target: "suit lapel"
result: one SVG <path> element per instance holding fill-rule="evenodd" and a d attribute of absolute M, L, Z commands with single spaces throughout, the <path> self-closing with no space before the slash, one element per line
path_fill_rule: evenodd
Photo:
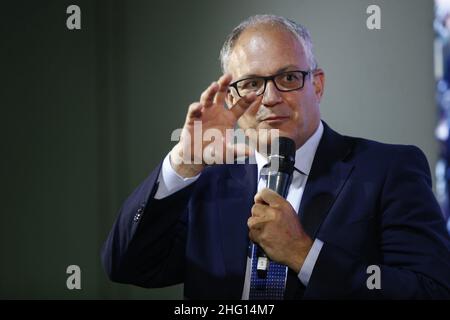
<path fill-rule="evenodd" d="M 324 123 L 324 133 L 316 152 L 310 173 L 306 184 L 305 189 L 300 205 L 299 214 L 302 225 L 309 236 L 314 239 L 316 234 L 327 215 L 332 205 L 338 196 L 353 169 L 353 164 L 345 161 L 352 149 L 351 143 L 344 137 L 335 132 Z"/>
<path fill-rule="evenodd" d="M 219 220 L 222 243 L 222 249 L 227 282 L 228 292 L 227 296 L 233 299 L 240 299 L 244 282 L 245 273 L 247 258 L 247 248 L 249 244 L 247 221 L 251 214 L 251 208 L 254 202 L 253 199 L 257 189 L 257 165 L 244 164 L 246 165 L 227 165 L 228 173 L 221 182 L 219 196 Z"/>
<path fill-rule="evenodd" d="M 351 152 L 352 146 L 349 140 L 330 129 L 324 121 L 324 132 L 316 152 L 300 205 L 299 212 L 299 218 L 306 233 L 314 240 L 321 225 L 350 175 L 354 165 L 345 161 Z M 298 275 L 289 268 L 286 286 L 285 295 L 285 299 L 302 299 L 305 288 L 298 279 Z"/>

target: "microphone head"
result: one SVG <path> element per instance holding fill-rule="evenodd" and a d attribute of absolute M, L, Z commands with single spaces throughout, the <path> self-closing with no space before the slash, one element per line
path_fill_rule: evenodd
<path fill-rule="evenodd" d="M 270 171 L 277 171 L 286 173 L 290 175 L 293 173 L 294 166 L 295 162 L 295 156 L 296 150 L 295 143 L 292 139 L 285 137 L 280 137 L 272 141 L 271 147 L 271 151 L 269 157 Z"/>

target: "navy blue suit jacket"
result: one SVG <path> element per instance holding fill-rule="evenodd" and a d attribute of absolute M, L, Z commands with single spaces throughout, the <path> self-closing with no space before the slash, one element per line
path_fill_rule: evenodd
<path fill-rule="evenodd" d="M 439 207 L 432 192 L 429 168 L 425 156 L 418 148 L 411 146 L 389 145 L 363 139 L 343 136 L 333 131 L 324 122 L 324 133 L 317 150 L 299 209 L 299 220 L 311 238 L 318 238 L 324 242 L 308 285 L 304 287 L 293 272 L 289 271 L 286 294 L 286 299 L 347 298 L 450 298 L 450 242 Z M 146 287 L 161 287 L 184 282 L 185 297 L 192 299 L 241 299 L 249 240 L 247 224 L 257 187 L 257 166 L 253 164 L 231 165 L 216 165 L 205 168 L 198 181 L 164 199 L 154 200 L 161 163 L 140 186 L 126 200 L 103 248 L 102 259 L 104 267 L 111 280 Z M 381 270 L 381 289 L 369 290 L 366 284 L 369 275 L 366 268 L 370 265 L 378 265 Z"/>

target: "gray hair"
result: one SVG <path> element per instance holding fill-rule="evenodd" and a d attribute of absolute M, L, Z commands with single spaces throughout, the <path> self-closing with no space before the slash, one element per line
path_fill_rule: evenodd
<path fill-rule="evenodd" d="M 284 17 L 273 15 L 254 15 L 241 22 L 227 37 L 220 52 L 220 58 L 222 71 L 225 72 L 229 57 L 236 43 L 243 31 L 250 27 L 252 27 L 261 24 L 268 24 L 274 26 L 279 26 L 292 33 L 297 38 L 304 48 L 309 67 L 313 70 L 317 68 L 317 62 L 314 56 L 313 50 L 313 46 L 310 34 L 307 28 L 302 25 Z"/>

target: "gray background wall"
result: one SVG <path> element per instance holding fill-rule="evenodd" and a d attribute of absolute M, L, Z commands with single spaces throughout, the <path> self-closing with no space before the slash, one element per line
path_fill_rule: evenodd
<path fill-rule="evenodd" d="M 226 34 L 245 17 L 259 13 L 274 13 L 294 19 L 309 27 L 315 43 L 317 57 L 327 76 L 326 91 L 322 107 L 323 119 L 341 133 L 365 137 L 392 143 L 416 144 L 424 150 L 433 169 L 438 152 L 433 133 L 437 117 L 434 102 L 433 57 L 433 2 L 418 0 L 367 1 L 363 0 L 247 1 L 118 1 L 56 1 L 22 1 L 2 6 L 0 22 L 0 77 L 1 133 L 2 141 L 0 239 L 0 298 L 182 298 L 181 286 L 159 289 L 145 289 L 109 283 L 101 268 L 99 251 L 123 200 L 171 148 L 170 133 L 182 125 L 187 107 L 211 81 L 219 77 L 218 51 Z M 82 12 L 82 31 L 66 30 L 66 7 L 71 4 L 80 5 Z M 366 27 L 366 7 L 377 3 L 381 8 L 382 30 L 370 32 Z M 82 290 L 69 291 L 66 287 L 66 266 L 78 264 L 82 271 Z M 167 86 L 174 78 L 178 78 L 176 86 Z"/>

